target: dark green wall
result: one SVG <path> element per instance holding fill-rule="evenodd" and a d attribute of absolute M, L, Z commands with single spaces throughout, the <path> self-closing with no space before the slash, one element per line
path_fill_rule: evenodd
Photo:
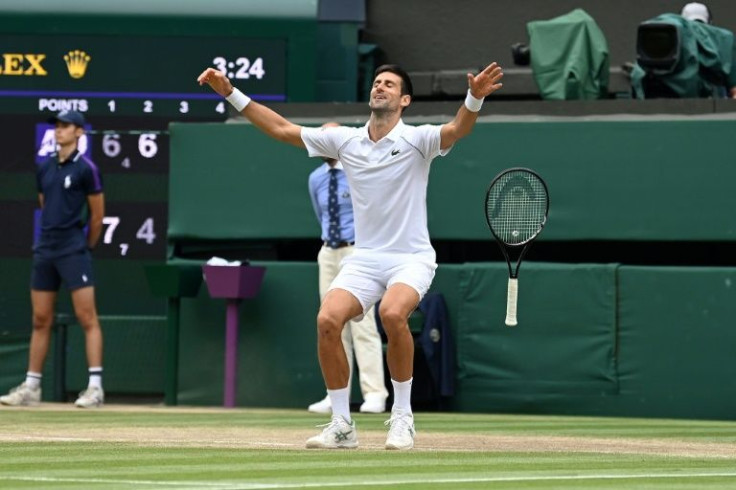
<path fill-rule="evenodd" d="M 611 121 L 481 123 L 445 157 L 433 160 L 428 193 L 428 214 L 430 233 L 434 239 L 478 240 L 490 238 L 481 209 L 488 183 L 501 169 L 520 165 L 535 169 L 546 179 L 550 190 L 550 217 L 541 240 L 611 240 L 720 241 L 736 239 L 736 222 L 731 214 L 720 210 L 736 209 L 736 196 L 730 183 L 736 178 L 731 137 L 736 130 L 736 120 L 691 119 L 678 121 L 645 120 Z M 171 124 L 172 161 L 177 162 L 170 176 L 170 238 L 312 238 L 318 233 L 306 190 L 307 175 L 320 161 L 307 158 L 305 151 L 270 140 L 249 124 Z"/>

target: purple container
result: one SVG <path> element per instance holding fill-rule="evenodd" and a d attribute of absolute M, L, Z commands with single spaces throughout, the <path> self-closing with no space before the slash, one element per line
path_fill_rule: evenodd
<path fill-rule="evenodd" d="M 210 296 L 214 298 L 252 298 L 256 296 L 260 288 L 265 272 L 265 267 L 255 266 L 229 266 L 203 265 L 203 272 Z"/>

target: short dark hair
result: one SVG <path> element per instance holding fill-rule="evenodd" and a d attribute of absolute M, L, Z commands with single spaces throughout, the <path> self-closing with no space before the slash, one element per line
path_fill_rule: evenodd
<path fill-rule="evenodd" d="M 401 95 L 408 95 L 413 97 L 413 88 L 411 80 L 407 72 L 399 66 L 395 64 L 385 64 L 380 66 L 375 70 L 374 75 L 374 80 L 380 74 L 386 72 L 394 73 L 400 77 L 402 81 Z"/>

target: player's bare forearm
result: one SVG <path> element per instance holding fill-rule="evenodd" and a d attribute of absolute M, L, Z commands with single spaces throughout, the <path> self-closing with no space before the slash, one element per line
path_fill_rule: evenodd
<path fill-rule="evenodd" d="M 280 141 L 300 147 L 305 148 L 301 135 L 301 126 L 292 123 L 279 114 L 267 107 L 252 100 L 240 113 L 245 117 L 255 126 L 269 136 Z"/>
<path fill-rule="evenodd" d="M 259 129 L 269 136 L 280 141 L 304 148 L 305 146 L 301 138 L 301 126 L 292 123 L 274 111 L 263 105 L 251 100 L 240 113 Z M 229 79 L 221 72 L 212 68 L 208 68 L 196 79 L 200 85 L 208 84 L 215 92 L 224 97 L 229 97 L 233 93 L 234 88 Z"/>
<path fill-rule="evenodd" d="M 470 134 L 478 118 L 478 112 L 473 112 L 469 110 L 463 104 L 459 109 L 455 117 L 451 122 L 447 124 L 449 127 L 449 131 L 454 139 L 458 140 Z"/>
<path fill-rule="evenodd" d="M 456 116 L 453 120 L 442 127 L 441 134 L 441 148 L 445 149 L 450 147 L 458 140 L 470 134 L 477 120 L 479 107 L 472 112 L 464 103 L 460 108 Z M 493 62 L 476 75 L 467 73 L 469 91 L 471 96 L 476 99 L 481 100 L 500 89 L 503 85 L 500 81 L 503 76 L 502 69 L 497 63 Z M 476 103 L 481 104 L 477 100 Z"/>

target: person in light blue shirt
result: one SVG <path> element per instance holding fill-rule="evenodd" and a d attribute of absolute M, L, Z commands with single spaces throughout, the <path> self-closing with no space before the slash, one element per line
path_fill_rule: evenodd
<path fill-rule="evenodd" d="M 317 219 L 321 226 L 323 245 L 318 255 L 320 299 L 323 299 L 340 268 L 340 264 L 343 258 L 353 253 L 355 236 L 353 224 L 353 209 L 350 191 L 342 166 L 337 160 L 325 159 L 323 164 L 313 171 L 309 177 L 309 193 Z M 383 351 L 380 335 L 376 327 L 374 312 L 372 307 L 360 321 L 351 320 L 347 322 L 341 336 L 349 364 L 351 377 L 354 365 L 353 356 L 357 359 L 360 386 L 364 401 L 360 408 L 361 413 L 381 413 L 385 411 L 388 392 L 384 382 Z M 308 411 L 316 413 L 331 413 L 332 406 L 329 395 L 323 399 L 310 405 Z M 330 209 L 330 180 L 333 173 L 336 181 L 336 201 L 332 204 L 336 207 L 337 223 L 331 223 Z"/>

